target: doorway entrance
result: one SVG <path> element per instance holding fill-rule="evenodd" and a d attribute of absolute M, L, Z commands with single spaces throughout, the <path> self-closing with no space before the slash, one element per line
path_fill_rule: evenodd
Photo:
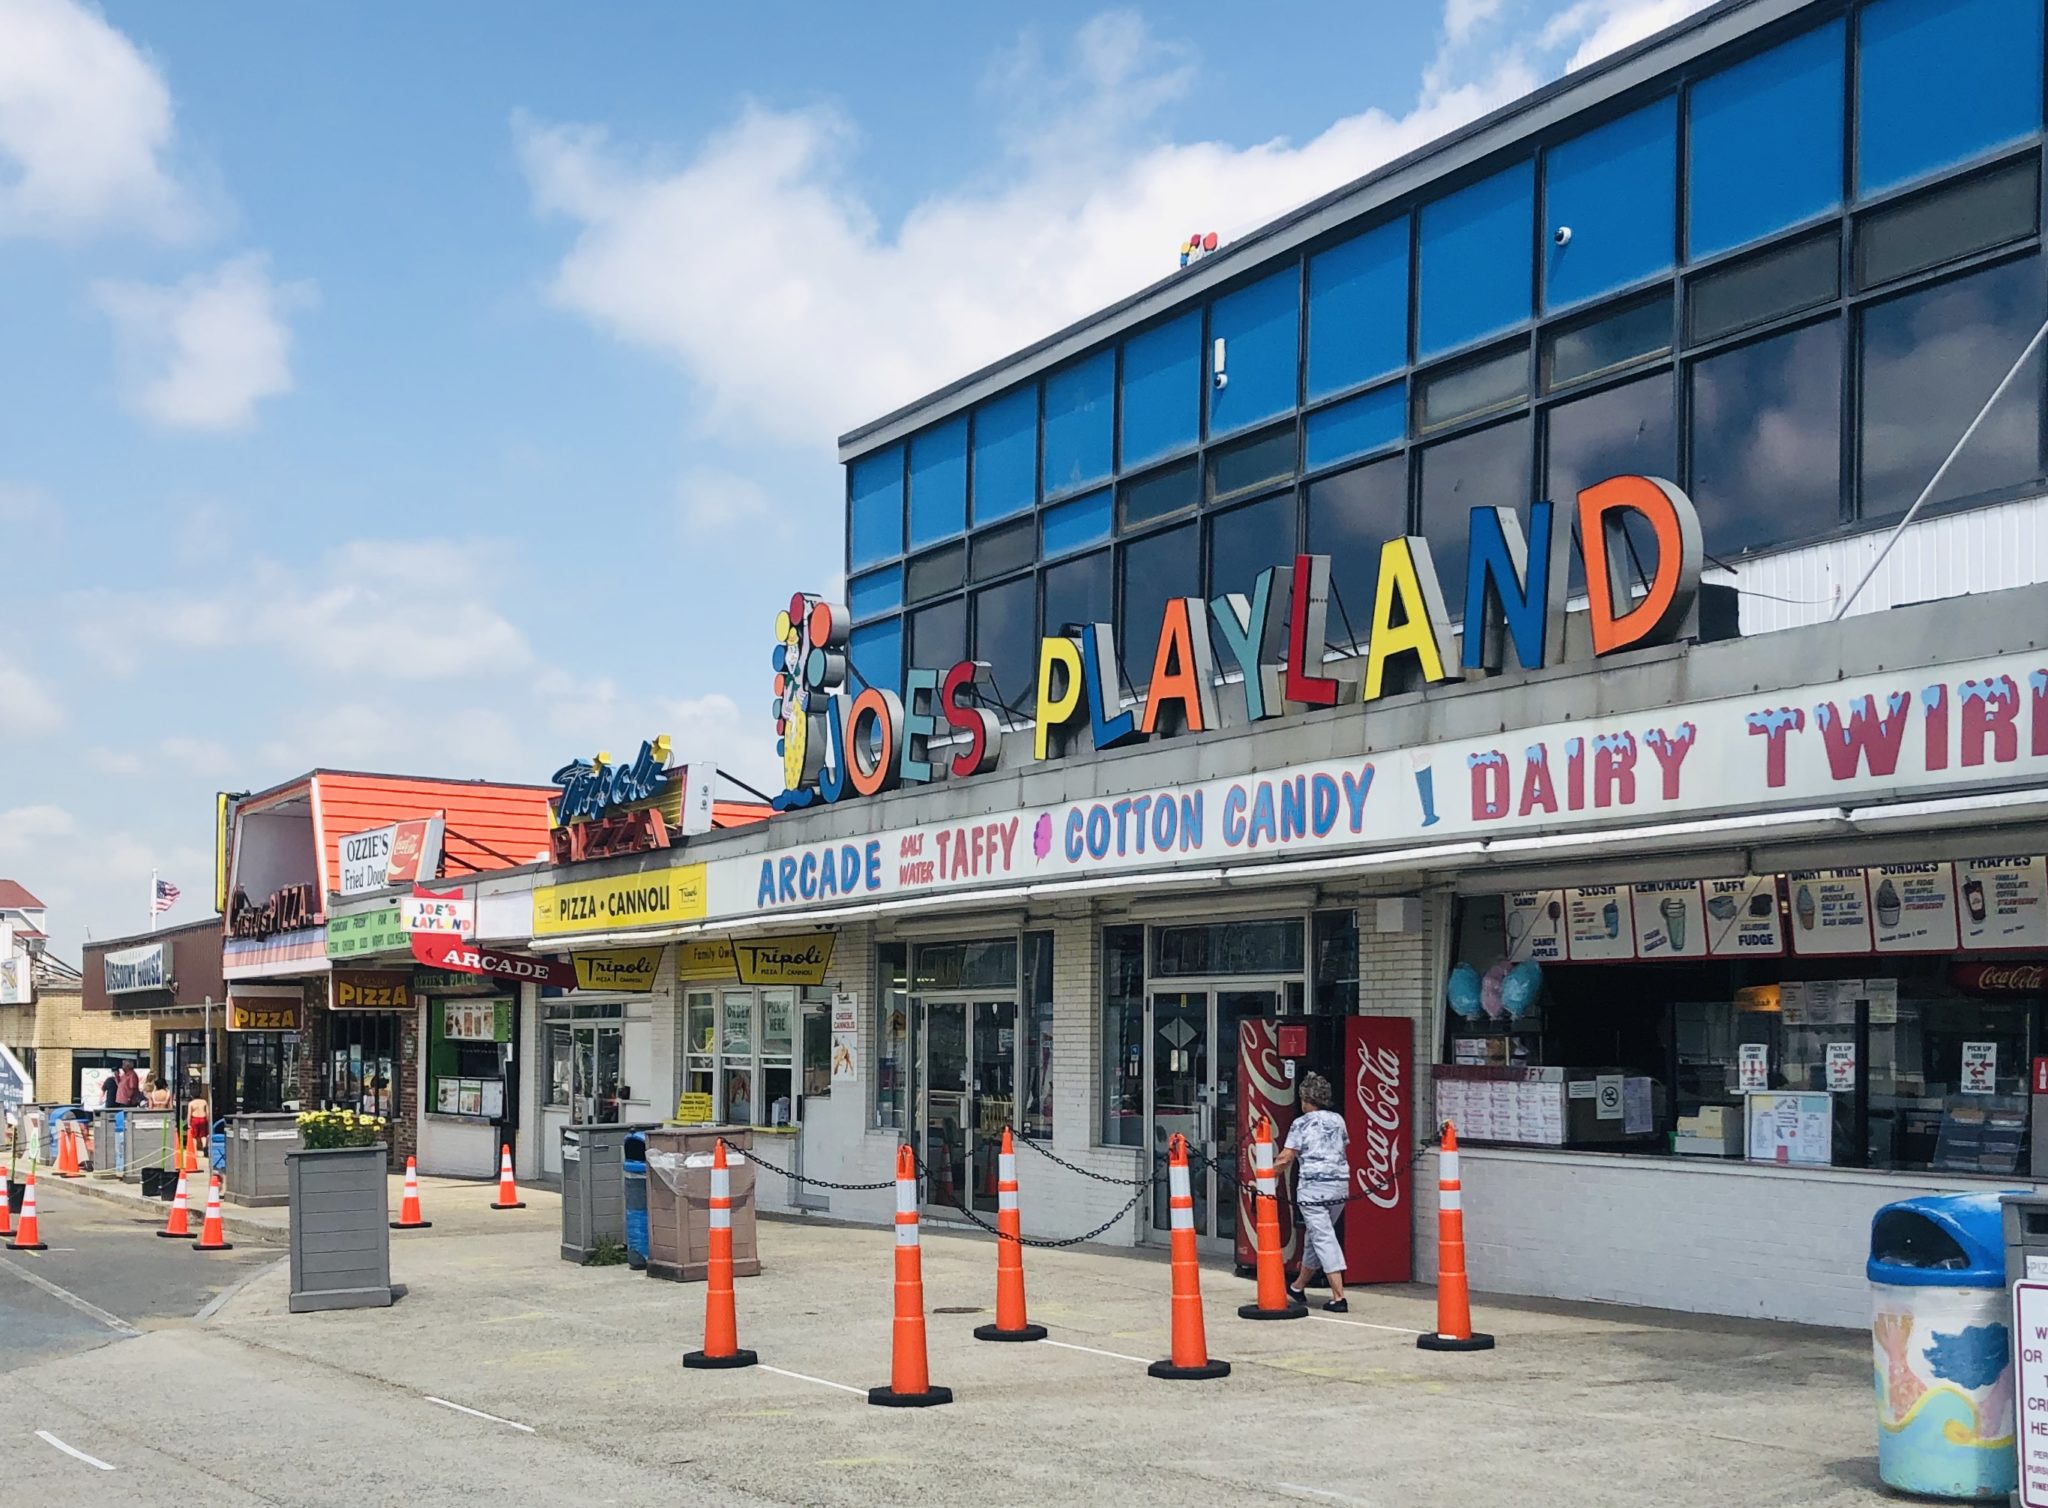
<path fill-rule="evenodd" d="M 1188 1140 L 1195 1233 L 1201 1250 L 1223 1255 L 1234 1250 L 1239 1204 L 1239 1180 L 1250 1176 L 1240 1152 L 1238 1124 L 1238 1023 L 1277 1014 L 1283 986 L 1235 981 L 1210 985 L 1177 982 L 1173 989 L 1153 989 L 1147 996 L 1147 1114 L 1151 1159 L 1157 1178 L 1153 1190 L 1152 1229 L 1161 1235 L 1171 1228 L 1167 1163 L 1170 1137 L 1177 1132 Z"/>
<path fill-rule="evenodd" d="M 1015 999 L 927 996 L 913 1002 L 923 1056 L 919 1081 L 923 1088 L 919 1146 L 925 1169 L 924 1207 L 936 1217 L 958 1214 L 961 1207 L 977 1212 L 994 1212 L 997 1206 L 997 1172 L 1002 1130 L 1016 1115 L 1017 1053 L 1017 1004 Z"/>
<path fill-rule="evenodd" d="M 571 1121 L 585 1124 L 612 1123 L 619 1120 L 622 1064 L 622 1028 L 616 1024 L 576 1022 L 569 1028 L 571 1035 Z"/>

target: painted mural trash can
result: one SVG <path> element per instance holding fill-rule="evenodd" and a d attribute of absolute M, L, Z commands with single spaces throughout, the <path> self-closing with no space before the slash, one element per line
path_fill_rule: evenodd
<path fill-rule="evenodd" d="M 1888 1205 L 1873 1217 L 1868 1273 L 1873 1299 L 1872 1333 L 1880 1479 L 1894 1489 L 1933 1497 L 2004 1500 L 2016 1486 L 2014 1387 L 1999 1193 L 1920 1197 Z"/>

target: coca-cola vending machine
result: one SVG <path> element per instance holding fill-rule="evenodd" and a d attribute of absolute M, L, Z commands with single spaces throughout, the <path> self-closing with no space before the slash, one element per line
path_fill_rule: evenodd
<path fill-rule="evenodd" d="M 1298 1086 L 1302 1074 L 1313 1069 L 1329 1079 L 1334 1090 L 1342 1085 L 1342 1017 L 1321 1016 L 1240 1020 L 1234 1126 L 1238 1147 L 1234 1260 L 1242 1275 L 1256 1271 L 1256 1217 L 1251 1156 L 1257 1122 L 1261 1114 L 1272 1118 L 1275 1149 L 1284 1146 L 1287 1130 L 1299 1113 Z M 1299 1233 L 1292 1206 L 1283 1201 L 1279 1210 L 1282 1250 L 1287 1265 L 1293 1268 L 1299 1253 Z"/>
<path fill-rule="evenodd" d="M 1412 1280 L 1413 1171 L 1408 1154 L 1414 1126 L 1413 1083 L 1413 1024 L 1404 1018 L 1360 1017 L 1344 1018 L 1344 1074 L 1332 1077 L 1346 1124 L 1352 1173 L 1350 1200 L 1344 1208 L 1342 1238 L 1348 1283 L 1402 1283 Z"/>

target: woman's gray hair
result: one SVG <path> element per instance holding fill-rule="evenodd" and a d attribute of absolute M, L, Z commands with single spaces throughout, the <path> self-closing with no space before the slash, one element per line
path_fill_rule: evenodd
<path fill-rule="evenodd" d="M 1322 1109 L 1328 1109 L 1332 1103 L 1332 1092 L 1330 1082 L 1322 1075 L 1313 1071 L 1303 1074 L 1299 1091 L 1302 1101 Z"/>

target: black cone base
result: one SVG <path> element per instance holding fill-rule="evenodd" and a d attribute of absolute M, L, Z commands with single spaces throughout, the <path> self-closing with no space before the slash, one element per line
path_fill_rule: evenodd
<path fill-rule="evenodd" d="M 433 1222 L 424 1220 L 415 1222 L 389 1221 L 390 1228 L 396 1230 L 418 1229 L 431 1228 Z"/>
<path fill-rule="evenodd" d="M 1238 1317 L 1250 1320 L 1292 1320 L 1307 1316 L 1308 1311 L 1306 1305 L 1290 1303 L 1277 1309 L 1265 1309 L 1256 1304 L 1240 1306 L 1237 1311 Z"/>
<path fill-rule="evenodd" d="M 509 1203 L 494 1202 L 489 1206 L 494 1210 L 512 1210 L 523 1209 L 527 1207 L 524 1201 L 517 1201 Z"/>
<path fill-rule="evenodd" d="M 1169 1360 L 1158 1361 L 1148 1366 L 1148 1374 L 1155 1378 L 1170 1380 L 1210 1380 L 1230 1376 L 1231 1364 L 1226 1361 L 1212 1359 L 1201 1365 L 1192 1367 L 1177 1367 Z"/>
<path fill-rule="evenodd" d="M 154 1233 L 160 1238 L 187 1240 L 196 1240 L 198 1234 L 190 1231 L 182 1232 L 174 1232 L 167 1230 L 160 1230 Z"/>
<path fill-rule="evenodd" d="M 39 1242 L 31 1244 L 18 1244 L 10 1241 L 4 1249 L 10 1251 L 38 1252 L 47 1250 L 47 1244 Z"/>
<path fill-rule="evenodd" d="M 192 1249 L 199 1252 L 223 1252 L 235 1249 L 231 1243 L 223 1242 L 211 1245 L 195 1245 Z"/>
<path fill-rule="evenodd" d="M 1004 1329 L 992 1324 L 977 1326 L 973 1332 L 974 1338 L 985 1341 L 1006 1342 L 1030 1342 L 1044 1339 L 1048 1333 L 1043 1326 L 1028 1323 L 1022 1327 L 1014 1330 Z"/>
<path fill-rule="evenodd" d="M 947 1387 L 934 1386 L 921 1393 L 899 1393 L 885 1386 L 872 1388 L 868 1392 L 868 1402 L 872 1405 L 896 1408 L 917 1408 L 948 1404 L 953 1401 L 953 1391 Z"/>
<path fill-rule="evenodd" d="M 757 1352 L 749 1349 L 736 1349 L 732 1354 L 720 1356 L 710 1356 L 701 1350 L 687 1353 L 683 1356 L 683 1366 L 693 1369 L 728 1369 L 748 1367 L 758 1364 Z"/>
<path fill-rule="evenodd" d="M 1435 1333 L 1420 1335 L 1416 1342 L 1418 1349 L 1449 1352 L 1473 1352 L 1493 1349 L 1495 1345 L 1494 1336 L 1477 1332 L 1466 1338 L 1451 1338 Z"/>

